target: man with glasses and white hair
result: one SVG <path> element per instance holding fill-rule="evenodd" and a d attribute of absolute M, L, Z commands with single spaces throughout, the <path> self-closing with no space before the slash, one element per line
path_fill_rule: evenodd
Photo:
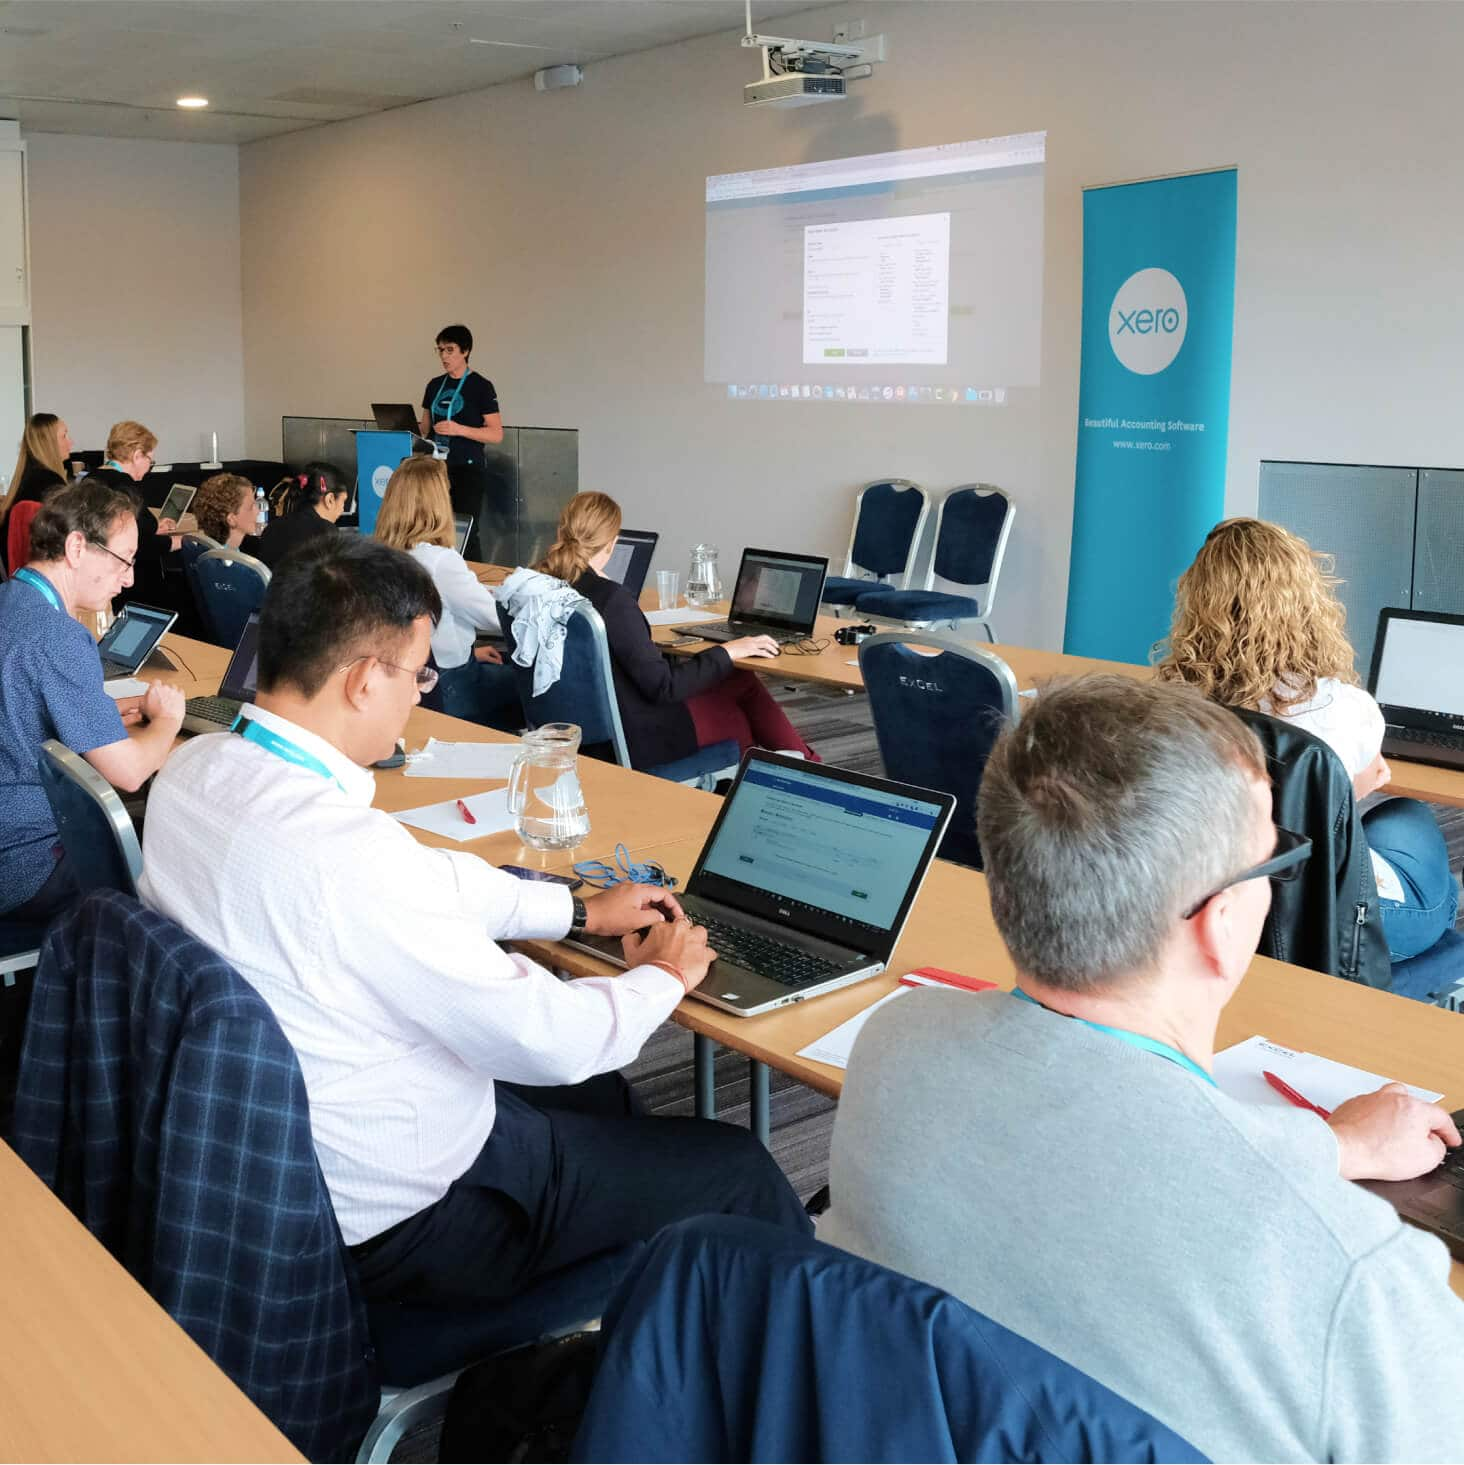
<path fill-rule="evenodd" d="M 14 919 L 45 921 L 77 896 L 77 884 L 61 850 L 56 823 L 38 776 L 40 744 L 54 738 L 83 757 L 116 787 L 133 792 L 161 767 L 172 746 L 184 714 L 184 699 L 176 689 L 154 684 L 139 704 L 129 704 L 130 733 L 116 702 L 107 694 L 95 642 L 75 614 L 107 608 L 114 596 L 131 584 L 138 533 L 130 498 L 101 483 L 86 482 L 52 492 L 31 523 L 30 562 L 0 587 L 0 912 Z"/>
<path fill-rule="evenodd" d="M 835 1127 L 829 1211 L 820 1238 L 938 1286 L 1095 1377 L 1218 1460 L 1457 1460 L 1464 1449 L 1464 1399 L 1456 1380 L 1464 1349 L 1464 1305 L 1449 1291 L 1447 1251 L 1349 1179 L 1408 1179 L 1432 1169 L 1461 1138 L 1448 1114 L 1393 1085 L 1338 1106 L 1327 1123 L 1309 1112 L 1240 1104 L 1218 1090 L 1211 1075 L 1218 1016 L 1246 974 L 1270 903 L 1270 881 L 1294 870 L 1309 847 L 1272 824 L 1270 787 L 1259 742 L 1234 715 L 1185 687 L 1094 676 L 1051 687 L 998 743 L 984 772 L 977 817 L 993 916 L 1018 972 L 1015 991 L 969 994 L 920 989 L 872 1017 L 853 1054 Z"/>
<path fill-rule="evenodd" d="M 666 1223 L 701 1213 L 743 1214 L 806 1231 L 808 1218 L 769 1154 L 746 1130 L 694 1119 L 644 1117 L 616 1071 L 705 976 L 714 954 L 667 890 L 628 883 L 580 902 L 564 886 L 519 880 L 467 850 L 429 848 L 373 803 L 372 763 L 392 753 L 421 692 L 435 684 L 429 640 L 442 603 L 428 571 L 410 555 L 367 537 L 330 535 L 285 557 L 270 584 L 259 624 L 258 696 L 231 734 L 203 735 L 178 752 L 152 790 L 145 833 L 142 898 L 227 958 L 270 1005 L 300 1059 L 317 1153 L 340 1227 L 368 1297 L 450 1307 L 490 1302 L 509 1318 L 516 1294 L 582 1259 L 648 1238 Z M 630 971 L 567 983 L 500 942 L 565 936 L 571 928 L 623 937 Z"/>

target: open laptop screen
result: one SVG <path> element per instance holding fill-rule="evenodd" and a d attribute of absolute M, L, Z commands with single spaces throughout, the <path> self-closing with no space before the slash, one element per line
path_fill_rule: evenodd
<path fill-rule="evenodd" d="M 827 569 L 827 560 L 820 557 L 790 555 L 772 551 L 747 549 L 744 553 L 732 601 L 730 620 L 752 621 L 795 630 L 811 630 L 816 618 Z"/>
<path fill-rule="evenodd" d="M 458 555 L 463 555 L 472 532 L 474 521 L 474 516 L 470 514 L 454 514 L 454 527 L 456 548 Z"/>
<path fill-rule="evenodd" d="M 634 597 L 638 598 L 643 588 L 659 537 L 658 533 L 622 529 L 603 572 L 604 576 L 619 583 Z"/>
<path fill-rule="evenodd" d="M 937 792 L 814 764 L 798 765 L 755 752 L 748 759 L 688 886 L 688 893 L 731 904 L 848 945 L 885 949 L 902 921 L 947 822 L 953 799 Z"/>
<path fill-rule="evenodd" d="M 1455 720 L 1464 718 L 1464 617 L 1420 616 L 1386 610 L 1382 618 L 1372 678 L 1372 692 L 1379 704 L 1403 712 L 1421 712 Z"/>
<path fill-rule="evenodd" d="M 258 666 L 258 642 L 259 612 L 253 612 L 249 617 L 222 681 L 219 694 L 240 702 L 253 702 L 255 696 Z"/>
<path fill-rule="evenodd" d="M 128 604 L 97 645 L 102 661 L 134 671 L 143 665 L 176 618 L 174 612 L 133 602 Z"/>

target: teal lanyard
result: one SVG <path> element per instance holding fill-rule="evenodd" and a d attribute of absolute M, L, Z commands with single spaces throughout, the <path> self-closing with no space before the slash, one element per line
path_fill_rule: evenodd
<path fill-rule="evenodd" d="M 453 380 L 449 374 L 445 374 L 434 404 L 434 410 L 438 420 L 452 420 L 455 413 L 461 409 L 464 386 L 471 372 L 466 370 L 463 376 L 457 380 L 455 389 L 450 398 L 447 397 L 447 384 Z M 443 407 L 444 400 L 448 401 L 447 406 Z"/>
<path fill-rule="evenodd" d="M 332 781 L 345 794 L 345 788 L 321 760 L 278 733 L 253 720 L 240 717 L 234 725 L 233 731 L 247 741 L 256 744 L 268 752 L 295 766 L 304 768 Z"/>
<path fill-rule="evenodd" d="M 12 578 L 28 585 L 37 590 L 56 610 L 64 612 L 63 604 L 54 587 L 42 576 L 26 567 L 15 572 Z"/>
<path fill-rule="evenodd" d="M 1174 1048 L 1146 1036 L 1079 1018 L 1068 1018 L 1087 1027 L 1115 1038 L 1141 1050 L 1153 1053 L 1189 1071 L 1213 1086 L 1217 1086 L 1213 1077 L 1191 1059 Z M 1044 1006 L 1016 986 L 1011 992 L 1014 997 L 1039 1007 Z"/>

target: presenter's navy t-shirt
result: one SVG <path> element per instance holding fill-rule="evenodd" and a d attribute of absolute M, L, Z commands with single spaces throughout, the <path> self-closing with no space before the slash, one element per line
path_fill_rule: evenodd
<path fill-rule="evenodd" d="M 117 706 L 104 690 L 102 669 L 95 642 L 85 627 L 29 584 L 13 580 L 0 585 L 0 912 L 9 911 L 34 896 L 52 872 L 59 830 L 39 780 L 37 762 L 42 742 L 53 738 L 80 755 L 127 737 Z"/>
<path fill-rule="evenodd" d="M 481 429 L 485 416 L 499 412 L 500 406 L 492 382 L 470 370 L 463 377 L 461 404 L 448 420 Z M 446 438 L 449 445 L 447 462 L 451 465 L 482 465 L 484 461 L 484 444 L 459 436 Z M 433 424 L 444 416 L 433 409 L 442 397 L 451 398 L 458 384 L 446 373 L 430 379 L 421 404 Z"/>

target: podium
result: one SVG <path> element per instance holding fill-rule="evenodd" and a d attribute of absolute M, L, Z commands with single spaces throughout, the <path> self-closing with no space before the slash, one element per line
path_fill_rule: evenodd
<path fill-rule="evenodd" d="M 375 429 L 358 429 L 353 432 L 356 440 L 356 494 L 359 528 L 362 534 L 372 534 L 391 474 L 401 462 L 412 454 L 415 435 L 405 431 L 387 431 Z"/>

